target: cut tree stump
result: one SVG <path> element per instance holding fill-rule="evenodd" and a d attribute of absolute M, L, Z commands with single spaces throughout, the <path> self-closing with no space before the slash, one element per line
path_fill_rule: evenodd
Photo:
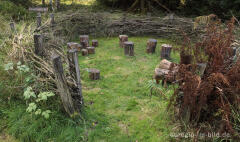
<path fill-rule="evenodd" d="M 162 46 L 161 53 L 161 59 L 171 59 L 171 54 L 172 46 L 167 44 L 163 44 Z"/>
<path fill-rule="evenodd" d="M 60 55 L 57 55 L 56 53 L 52 55 L 52 60 L 55 77 L 55 80 L 58 90 L 59 93 L 65 110 L 69 115 L 70 116 L 72 116 L 76 111 L 74 106 L 73 101 L 69 88 L 67 84 L 67 82 L 66 78 L 64 74 L 64 71 Z"/>
<path fill-rule="evenodd" d="M 149 53 L 155 53 L 155 51 L 157 44 L 157 40 L 155 39 L 150 39 L 149 41 L 148 39 L 146 52 Z"/>
<path fill-rule="evenodd" d="M 44 56 L 43 41 L 42 35 L 40 34 L 34 34 L 34 40 L 35 54 L 42 57 Z"/>
<path fill-rule="evenodd" d="M 70 49 L 69 51 L 68 49 L 68 54 L 67 54 L 69 65 L 69 70 L 71 77 L 75 80 L 76 84 L 76 86 L 72 88 L 72 89 L 74 93 L 72 96 L 74 98 L 73 100 L 75 108 L 77 106 L 76 110 L 77 109 L 80 113 L 80 108 L 82 107 L 84 102 L 83 101 L 82 88 L 81 81 L 80 70 L 78 58 L 78 50 L 76 49 Z"/>
<path fill-rule="evenodd" d="M 130 56 L 134 56 L 134 43 L 129 41 L 125 42 L 124 43 L 124 54 Z"/>
<path fill-rule="evenodd" d="M 89 69 L 89 78 L 92 80 L 99 80 L 100 78 L 100 71 L 97 69 Z"/>
<path fill-rule="evenodd" d="M 85 50 L 87 47 L 89 47 L 89 36 L 87 35 L 80 35 L 80 43 Z"/>
<path fill-rule="evenodd" d="M 87 47 L 88 53 L 89 54 L 95 54 L 95 47 Z"/>
<path fill-rule="evenodd" d="M 83 49 L 81 50 L 82 56 L 87 56 L 88 54 L 88 50 L 87 49 Z"/>
<path fill-rule="evenodd" d="M 76 49 L 80 52 L 82 48 L 82 45 L 74 42 L 71 42 L 67 43 L 68 50 L 69 49 Z"/>
<path fill-rule="evenodd" d="M 98 47 L 98 40 L 92 40 L 92 46 L 94 47 Z"/>
<path fill-rule="evenodd" d="M 124 46 L 124 42 L 128 41 L 128 36 L 126 35 L 119 35 L 119 45 L 122 49 Z"/>

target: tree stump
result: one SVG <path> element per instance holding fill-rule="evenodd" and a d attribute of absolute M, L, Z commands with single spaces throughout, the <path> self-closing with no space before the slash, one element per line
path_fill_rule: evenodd
<path fill-rule="evenodd" d="M 87 47 L 89 47 L 89 36 L 87 35 L 80 35 L 80 43 L 85 50 Z"/>
<path fill-rule="evenodd" d="M 38 15 L 37 18 L 37 27 L 38 29 L 41 25 L 41 15 Z"/>
<path fill-rule="evenodd" d="M 82 45 L 74 42 L 71 42 L 67 43 L 68 50 L 69 49 L 77 49 L 78 52 L 80 52 L 82 48 Z"/>
<path fill-rule="evenodd" d="M 92 46 L 94 47 L 98 47 L 98 40 L 92 40 Z"/>
<path fill-rule="evenodd" d="M 172 46 L 167 44 L 163 44 L 162 46 L 161 53 L 161 59 L 171 59 L 171 52 Z"/>
<path fill-rule="evenodd" d="M 82 56 L 87 56 L 88 54 L 88 50 L 87 49 L 83 49 L 81 50 Z"/>
<path fill-rule="evenodd" d="M 124 42 L 124 54 L 130 56 L 134 56 L 134 43 L 129 41 L 130 42 Z"/>
<path fill-rule="evenodd" d="M 34 40 L 35 54 L 39 56 L 44 56 L 43 42 L 42 35 L 40 34 L 34 34 Z"/>
<path fill-rule="evenodd" d="M 97 69 L 89 69 L 89 78 L 92 80 L 99 80 L 100 78 L 100 71 Z"/>
<path fill-rule="evenodd" d="M 95 54 L 95 47 L 87 47 L 88 53 L 89 54 Z"/>
<path fill-rule="evenodd" d="M 122 49 L 124 46 L 124 42 L 128 41 L 128 36 L 126 35 L 119 35 L 119 44 Z"/>
<path fill-rule="evenodd" d="M 149 41 L 148 39 L 146 52 L 149 53 L 155 53 L 155 51 L 157 44 L 157 40 L 153 39 L 150 39 Z"/>

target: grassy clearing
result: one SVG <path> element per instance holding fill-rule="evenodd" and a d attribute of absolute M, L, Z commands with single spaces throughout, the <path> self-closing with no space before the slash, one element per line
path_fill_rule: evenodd
<path fill-rule="evenodd" d="M 172 113 L 165 111 L 168 102 L 161 97 L 157 96 L 149 97 L 150 91 L 146 89 L 146 83 L 152 79 L 153 72 L 156 66 L 160 61 L 160 45 L 163 43 L 172 43 L 166 40 L 158 39 L 158 45 L 156 54 L 150 55 L 145 53 L 146 44 L 148 37 L 136 37 L 128 39 L 135 43 L 135 57 L 125 57 L 122 49 L 118 47 L 118 38 L 99 38 L 99 46 L 96 50 L 96 54 L 85 57 L 79 56 L 79 60 L 82 76 L 83 90 L 86 106 L 81 119 L 72 120 L 68 118 L 61 112 L 53 112 L 48 120 L 26 113 L 24 104 L 14 101 L 8 103 L 8 105 L 2 105 L 0 111 L 0 131 L 4 129 L 8 133 L 16 137 L 21 141 L 28 142 L 38 141 L 75 142 L 83 141 L 98 142 L 111 142 L 115 141 L 126 142 L 161 142 L 170 141 L 169 133 L 174 126 L 171 122 Z M 87 68 L 98 68 L 101 72 L 101 79 L 97 81 L 91 81 L 88 77 Z M 172 53 L 173 61 L 178 61 L 179 57 L 178 53 Z M 169 97 L 173 93 L 173 89 L 163 89 Z M 0 83 L 0 92 L 3 90 Z M 0 99 L 0 103 L 6 101 Z"/>

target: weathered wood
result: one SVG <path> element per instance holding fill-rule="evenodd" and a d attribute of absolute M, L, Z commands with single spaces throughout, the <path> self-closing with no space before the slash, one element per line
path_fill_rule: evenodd
<path fill-rule="evenodd" d="M 87 49 L 83 49 L 81 50 L 82 56 L 87 56 L 88 54 L 88 50 Z"/>
<path fill-rule="evenodd" d="M 58 11 L 60 8 L 60 2 L 61 4 L 60 0 L 55 0 L 56 8 Z"/>
<path fill-rule="evenodd" d="M 48 8 L 46 7 L 33 7 L 35 8 L 31 7 L 30 6 L 29 11 L 36 12 L 48 12 Z"/>
<path fill-rule="evenodd" d="M 94 47 L 98 47 L 98 40 L 92 40 L 92 46 Z"/>
<path fill-rule="evenodd" d="M 44 56 L 43 41 L 42 35 L 40 34 L 34 34 L 34 40 L 35 54 L 39 56 Z"/>
<path fill-rule="evenodd" d="M 72 77 L 75 81 L 77 85 L 76 88 L 77 89 L 73 89 L 76 93 L 77 96 L 76 97 L 75 95 L 73 100 L 76 107 L 77 106 L 76 110 L 77 109 L 79 109 L 78 111 L 80 111 L 80 107 L 81 108 L 83 106 L 83 102 L 82 89 L 81 80 L 80 69 L 78 59 L 78 53 L 77 49 L 72 49 L 68 50 L 68 55 L 67 53 L 68 57 L 69 67 L 69 71 Z"/>
<path fill-rule="evenodd" d="M 158 66 L 158 68 L 162 69 L 166 69 L 169 70 L 171 66 L 172 62 L 169 61 L 165 59 L 164 59 L 162 60 L 161 60 Z"/>
<path fill-rule="evenodd" d="M 95 54 L 95 47 L 87 47 L 88 53 L 89 54 Z"/>
<path fill-rule="evenodd" d="M 37 18 L 37 27 L 38 29 L 41 25 L 41 15 L 38 15 Z"/>
<path fill-rule="evenodd" d="M 124 43 L 124 54 L 130 56 L 134 56 L 134 43 L 129 41 L 125 42 Z"/>
<path fill-rule="evenodd" d="M 55 22 L 54 15 L 52 12 L 50 15 L 50 22 L 51 26 L 54 26 Z"/>
<path fill-rule="evenodd" d="M 89 47 L 89 36 L 87 35 L 80 35 L 80 43 L 85 50 L 87 47 Z"/>
<path fill-rule="evenodd" d="M 12 32 L 16 31 L 15 30 L 15 26 L 14 22 L 10 22 L 10 27 Z"/>
<path fill-rule="evenodd" d="M 149 39 L 147 43 L 147 47 L 146 52 L 149 53 L 155 53 L 156 48 L 157 44 L 157 40 L 155 39 Z"/>
<path fill-rule="evenodd" d="M 100 71 L 97 69 L 89 69 L 89 78 L 92 80 L 99 80 L 100 78 Z"/>
<path fill-rule="evenodd" d="M 163 44 L 162 46 L 161 53 L 161 59 L 171 59 L 171 54 L 172 46 L 167 44 Z"/>
<path fill-rule="evenodd" d="M 49 2 L 51 12 L 52 11 L 54 11 L 53 5 L 53 1 L 51 0 Z"/>
<path fill-rule="evenodd" d="M 204 74 L 207 64 L 208 63 L 197 63 L 197 66 L 196 73 L 201 76 Z"/>
<path fill-rule="evenodd" d="M 67 43 L 68 50 L 69 49 L 76 49 L 80 52 L 82 48 L 82 45 L 74 42 L 71 42 Z"/>
<path fill-rule="evenodd" d="M 65 111 L 71 116 L 76 112 L 77 112 L 74 107 L 73 100 L 68 86 L 67 83 L 66 77 L 65 77 L 63 68 L 61 58 L 59 55 L 55 54 L 53 55 L 52 56 L 52 60 L 54 72 L 56 80 L 56 84 L 64 107 Z"/>
<path fill-rule="evenodd" d="M 124 46 L 124 42 L 127 42 L 128 40 L 128 36 L 126 35 L 119 35 L 119 45 L 122 49 Z"/>
<path fill-rule="evenodd" d="M 169 72 L 169 70 L 165 69 L 156 68 L 155 71 L 154 77 L 156 81 L 157 84 L 159 84 L 160 80 L 164 80 L 165 74 L 166 76 Z"/>

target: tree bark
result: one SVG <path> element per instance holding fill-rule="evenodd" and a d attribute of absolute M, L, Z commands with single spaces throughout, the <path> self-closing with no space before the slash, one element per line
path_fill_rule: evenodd
<path fill-rule="evenodd" d="M 157 40 L 153 39 L 150 39 L 149 41 L 148 39 L 146 52 L 149 53 L 155 53 L 156 48 L 157 44 Z"/>
<path fill-rule="evenodd" d="M 92 80 L 99 80 L 100 78 L 100 71 L 97 69 L 89 69 L 89 78 Z"/>
<path fill-rule="evenodd" d="M 162 46 L 161 53 L 161 59 L 171 59 L 171 54 L 172 46 L 167 44 L 163 44 Z"/>
<path fill-rule="evenodd" d="M 42 57 L 44 56 L 43 41 L 42 35 L 40 34 L 34 34 L 34 40 L 35 54 Z"/>
<path fill-rule="evenodd" d="M 124 42 L 124 54 L 130 56 L 134 56 L 134 43 L 129 41 L 128 42 Z"/>

